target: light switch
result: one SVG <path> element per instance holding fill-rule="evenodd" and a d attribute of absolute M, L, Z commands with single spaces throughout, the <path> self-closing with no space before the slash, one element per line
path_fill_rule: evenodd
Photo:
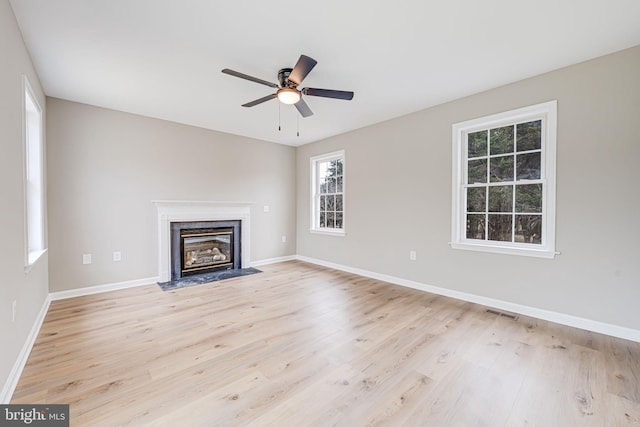
<path fill-rule="evenodd" d="M 85 265 L 91 264 L 92 262 L 92 255 L 90 254 L 83 254 L 82 259 L 82 263 Z"/>

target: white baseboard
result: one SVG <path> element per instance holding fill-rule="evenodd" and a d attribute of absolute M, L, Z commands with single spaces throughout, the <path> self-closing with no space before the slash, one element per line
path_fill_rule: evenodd
<path fill-rule="evenodd" d="M 123 289 L 158 283 L 158 277 L 147 278 L 120 282 L 87 287 L 63 291 L 53 292 L 49 294 L 50 300 L 52 301 L 82 296 Z"/>
<path fill-rule="evenodd" d="M 298 259 L 299 258 L 295 255 L 290 255 L 292 256 L 286 256 L 261 260 L 255 261 L 250 262 L 249 265 L 252 267 L 256 267 L 264 265 L 272 264 L 282 262 L 294 260 Z"/>
<path fill-rule="evenodd" d="M 0 394 L 0 404 L 9 404 L 32 349 L 47 313 L 51 300 L 49 294 L 45 299 L 32 327 L 5 383 Z"/>
<path fill-rule="evenodd" d="M 321 260 L 298 255 L 296 259 L 314 264 L 387 282 L 411 288 L 457 299 L 528 316 L 594 332 L 600 333 L 637 342 L 640 342 L 640 330 L 633 329 L 566 314 L 490 298 L 453 290 L 425 284 L 388 275 L 378 273 Z"/>

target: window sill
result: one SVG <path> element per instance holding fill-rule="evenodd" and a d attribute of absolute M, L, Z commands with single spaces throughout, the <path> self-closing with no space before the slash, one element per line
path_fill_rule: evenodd
<path fill-rule="evenodd" d="M 346 234 L 344 230 L 339 230 L 319 229 L 310 229 L 310 233 L 314 234 L 327 235 L 333 236 L 344 237 Z"/>
<path fill-rule="evenodd" d="M 37 264 L 39 260 L 43 258 L 43 256 L 47 251 L 47 249 L 42 249 L 44 250 L 36 251 L 32 252 L 28 254 L 27 259 L 27 264 L 24 268 L 25 274 L 29 273 L 33 267 Z"/>
<path fill-rule="evenodd" d="M 535 257 L 540 258 L 553 259 L 559 252 L 543 248 L 539 249 L 518 247 L 485 245 L 484 244 L 464 243 L 453 243 L 449 243 L 453 249 L 458 249 L 483 252 L 495 253 L 513 255 Z"/>

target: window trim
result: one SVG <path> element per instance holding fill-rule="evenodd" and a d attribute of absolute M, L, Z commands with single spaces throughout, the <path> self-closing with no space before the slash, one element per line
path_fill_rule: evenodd
<path fill-rule="evenodd" d="M 336 236 L 346 236 L 346 164 L 345 149 L 324 154 L 310 157 L 310 217 L 310 233 Z M 319 222 L 319 206 L 318 179 L 319 181 L 317 164 L 321 162 L 331 161 L 341 159 L 343 171 L 342 175 L 343 179 L 343 189 L 342 193 L 343 201 L 343 225 L 342 229 L 337 229 L 321 228 L 318 226 Z"/>
<path fill-rule="evenodd" d="M 554 258 L 557 253 L 555 249 L 556 182 L 557 100 L 546 102 L 453 124 L 452 129 L 452 233 L 451 248 L 458 249 L 546 258 Z M 472 132 L 535 119 L 542 119 L 544 136 L 541 142 L 542 155 L 541 162 L 541 176 L 539 181 L 543 183 L 542 232 L 542 245 L 534 244 L 467 239 L 465 215 L 466 195 L 464 191 L 466 164 L 466 135 Z"/>
<path fill-rule="evenodd" d="M 44 140 L 44 127 L 43 110 L 32 88 L 26 75 L 22 75 L 23 89 L 22 105 L 23 133 L 23 179 L 24 201 L 24 267 L 25 273 L 28 273 L 47 251 L 45 189 L 45 163 Z M 29 184 L 29 178 L 28 174 L 30 165 L 29 156 L 30 137 L 29 128 L 30 123 L 29 116 L 29 103 L 33 104 L 36 110 L 39 130 L 38 134 L 39 162 L 39 171 L 40 191 L 39 193 L 41 214 L 39 219 L 40 223 L 41 243 L 40 247 L 36 250 L 32 250 L 30 242 L 29 197 L 30 199 Z"/>

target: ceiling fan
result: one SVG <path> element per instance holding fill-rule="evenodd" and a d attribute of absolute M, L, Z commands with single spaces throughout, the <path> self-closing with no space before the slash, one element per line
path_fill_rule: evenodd
<path fill-rule="evenodd" d="M 279 85 L 262 79 L 251 76 L 229 69 L 223 69 L 222 73 L 258 83 L 277 89 L 277 92 L 241 105 L 244 107 L 252 107 L 275 98 L 285 104 L 293 104 L 303 117 L 308 117 L 314 114 L 301 96 L 304 95 L 346 100 L 351 100 L 355 92 L 324 89 L 310 88 L 297 89 L 298 87 L 318 62 L 317 61 L 305 55 L 301 55 L 296 64 L 293 68 L 284 68 L 278 71 L 278 77 Z"/>

